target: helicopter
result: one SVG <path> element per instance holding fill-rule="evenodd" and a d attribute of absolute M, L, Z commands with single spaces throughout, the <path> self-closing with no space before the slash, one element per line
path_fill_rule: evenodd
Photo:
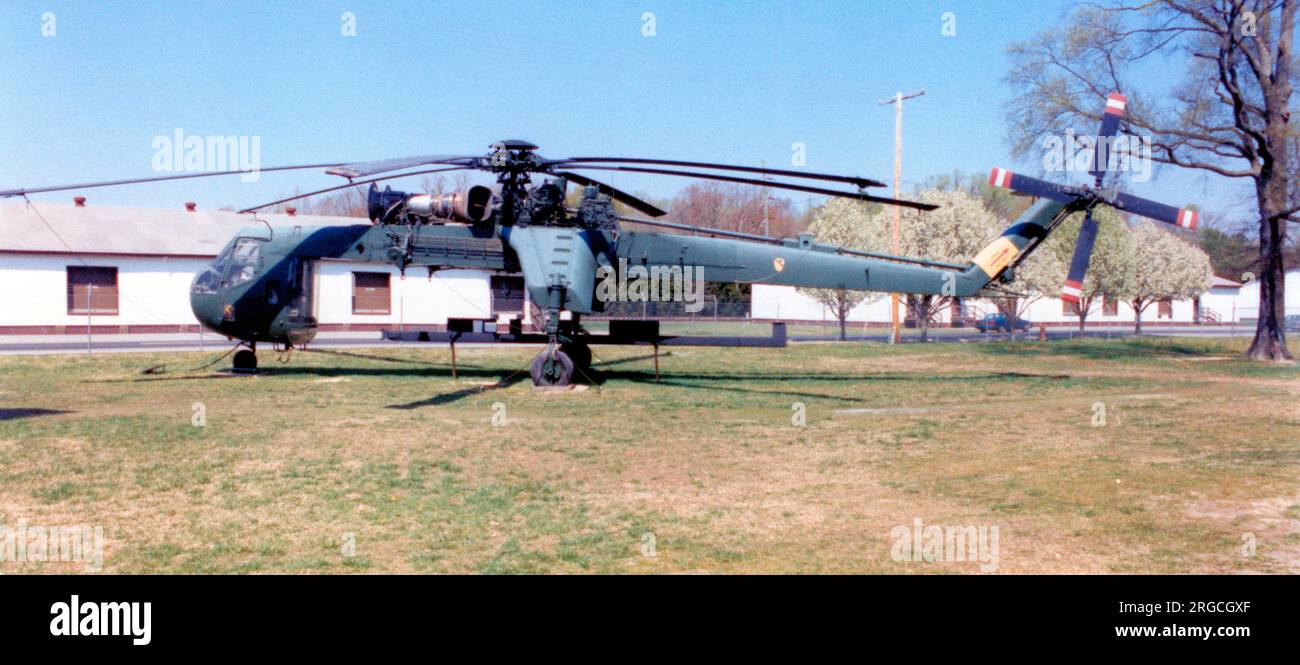
<path fill-rule="evenodd" d="M 313 313 L 315 265 L 320 259 L 391 263 L 401 271 L 463 269 L 522 274 L 529 299 L 542 313 L 543 323 L 537 335 L 513 334 L 509 341 L 544 343 L 528 370 L 535 386 L 565 386 L 591 364 L 591 343 L 660 342 L 657 325 L 599 338 L 580 327 L 580 316 L 604 311 L 596 280 L 617 266 L 674 274 L 697 268 L 708 282 L 752 283 L 965 297 L 1007 294 L 1017 269 L 1071 213 L 1086 212 L 1061 298 L 1077 300 L 1098 228 L 1091 211 L 1101 204 L 1192 230 L 1196 228 L 1196 211 L 1168 206 L 1104 186 L 1110 141 L 1118 132 L 1127 99 L 1114 92 L 1107 99 L 1095 145 L 1091 186 L 1059 184 L 996 168 L 988 182 L 1037 199 L 1002 234 L 964 265 L 884 254 L 820 243 L 810 234 L 779 238 L 674 223 L 660 207 L 579 172 L 624 172 L 714 180 L 928 210 L 938 207 L 918 201 L 867 194 L 886 183 L 861 177 L 705 162 L 623 157 L 543 158 L 537 145 L 521 140 L 496 141 L 484 155 L 430 155 L 374 161 L 274 167 L 262 171 L 317 169 L 347 179 L 347 183 L 243 209 L 244 214 L 307 197 L 366 184 L 369 224 L 275 228 L 265 223 L 244 227 L 191 283 L 191 308 L 201 325 L 241 342 L 233 361 L 235 370 L 256 370 L 258 342 L 293 348 L 308 345 L 319 327 Z M 495 175 L 496 187 L 477 185 L 439 196 L 377 188 L 377 183 L 394 178 L 452 171 L 481 171 Z M 35 193 L 242 173 L 227 171 L 0 191 L 0 198 Z M 577 207 L 565 205 L 570 184 L 583 188 Z M 627 229 L 623 223 L 660 227 L 676 233 Z M 619 214 L 615 201 L 640 215 Z"/>

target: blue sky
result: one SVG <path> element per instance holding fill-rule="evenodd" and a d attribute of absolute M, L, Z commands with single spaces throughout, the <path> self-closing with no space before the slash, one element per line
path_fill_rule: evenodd
<path fill-rule="evenodd" d="M 0 2 L 0 188 L 152 175 L 153 139 L 180 128 L 188 135 L 259 135 L 262 166 L 370 159 L 426 153 L 481 153 L 497 138 L 523 138 L 540 144 L 544 155 L 620 155 L 790 165 L 792 143 L 806 145 L 808 169 L 892 179 L 893 111 L 876 103 L 899 90 L 927 89 L 925 96 L 905 106 L 904 188 L 926 176 L 960 171 L 985 174 L 991 166 L 1035 167 L 1010 158 L 1006 137 L 1006 46 L 1059 20 L 1074 3 L 1056 0 L 913 2 L 664 2 L 656 0 L 625 2 L 375 2 L 327 0 L 316 2 Z M 192 199 L 205 208 L 252 204 L 341 182 L 318 172 L 292 175 L 264 174 L 256 184 L 229 177 L 86 191 L 93 204 L 175 206 Z M 1176 205 L 1194 202 L 1211 211 L 1248 211 L 1241 183 L 1166 169 L 1133 191 Z M 687 183 L 673 179 L 619 174 L 606 178 L 616 186 L 666 197 Z M 56 36 L 41 36 L 44 12 L 54 13 Z M 341 35 L 345 11 L 355 16 L 356 37 Z M 945 11 L 956 17 L 956 36 L 940 32 Z M 654 12 L 654 37 L 642 36 L 645 12 Z M 69 200 L 71 193 L 34 196 L 34 200 Z"/>

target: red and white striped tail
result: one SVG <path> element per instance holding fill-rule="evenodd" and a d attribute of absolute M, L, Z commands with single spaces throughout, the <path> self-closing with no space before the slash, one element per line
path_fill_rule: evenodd
<path fill-rule="evenodd" d="M 1061 298 L 1064 301 L 1079 304 L 1082 293 L 1082 284 L 1078 281 L 1067 279 L 1062 287 Z"/>
<path fill-rule="evenodd" d="M 1116 93 L 1109 93 L 1105 108 L 1105 113 L 1107 114 L 1123 116 L 1126 110 L 1127 98 L 1123 95 Z"/>
<path fill-rule="evenodd" d="M 1177 225 L 1190 230 L 1195 230 L 1197 226 L 1198 216 L 1197 211 L 1185 208 L 1178 211 Z"/>
<path fill-rule="evenodd" d="M 990 172 L 989 184 L 1000 187 L 1010 189 L 1013 172 L 1003 168 L 995 168 Z"/>

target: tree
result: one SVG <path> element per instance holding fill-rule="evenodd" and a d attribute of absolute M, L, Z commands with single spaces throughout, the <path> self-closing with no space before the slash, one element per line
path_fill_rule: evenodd
<path fill-rule="evenodd" d="M 1008 295 L 990 299 L 1011 324 L 1012 336 L 1016 335 L 1016 326 L 1032 304 L 1047 295 L 1056 293 L 1060 288 L 1059 277 L 1062 272 L 1059 259 L 1053 252 L 1035 252 L 1016 268 Z M 1031 198 L 1015 195 L 1007 189 L 990 184 L 985 175 L 967 175 L 955 170 L 951 175 L 933 176 L 924 181 L 926 187 L 944 191 L 964 191 L 978 198 L 986 209 L 997 217 L 1001 226 L 1017 218 L 1033 204 Z"/>
<path fill-rule="evenodd" d="M 996 215 L 987 209 L 979 198 L 963 190 L 942 191 L 932 188 L 921 191 L 915 198 L 941 206 L 929 213 L 905 208 L 900 215 L 899 254 L 941 262 L 964 264 L 999 235 L 1005 225 Z M 831 200 L 819 211 L 810 228 L 822 241 L 883 253 L 892 253 L 892 223 L 894 211 L 880 206 L 868 206 L 844 200 Z M 906 294 L 907 306 L 921 331 L 921 340 L 928 339 L 929 322 L 944 308 L 951 304 L 952 296 L 925 294 Z M 835 240 L 822 237 L 824 225 L 831 222 L 847 226 Z"/>
<path fill-rule="evenodd" d="M 816 210 L 807 230 L 814 234 L 819 242 L 855 249 L 864 249 L 868 248 L 866 230 L 874 210 L 877 214 L 881 206 L 843 198 L 834 198 Z M 846 340 L 846 323 L 848 315 L 853 308 L 869 299 L 873 301 L 881 297 L 881 293 L 844 289 L 819 289 L 799 287 L 797 291 L 811 298 L 829 309 L 839 323 L 839 340 Z"/>
<path fill-rule="evenodd" d="M 925 212 L 904 208 L 900 220 L 899 251 L 900 255 L 948 263 L 965 264 L 1004 230 L 1005 225 L 977 196 L 960 189 L 945 191 L 938 189 L 925 189 L 918 193 L 918 199 L 939 205 L 937 210 Z M 907 306 L 921 332 L 921 341 L 927 340 L 930 321 L 953 302 L 952 296 L 927 294 L 906 294 Z M 872 217 L 866 228 L 868 249 L 878 252 L 892 253 L 892 228 L 893 210 L 882 210 Z"/>
<path fill-rule="evenodd" d="M 1134 256 L 1131 233 L 1119 214 L 1107 207 L 1093 210 L 1093 217 L 1100 225 L 1078 301 L 1071 309 L 1079 321 L 1079 332 L 1084 333 L 1087 318 L 1105 299 L 1120 297 L 1131 282 Z M 1057 291 L 1064 282 L 1084 215 L 1077 212 L 1066 220 L 1048 239 L 1040 252 L 1054 252 L 1056 261 L 1051 262 L 1059 272 L 1049 280 Z"/>
<path fill-rule="evenodd" d="M 1059 294 L 1069 258 L 1053 250 L 1048 246 L 1044 246 L 1032 254 L 1014 270 L 1014 280 L 1009 285 L 1009 290 L 1024 295 L 1009 295 L 993 299 L 998 309 L 1007 319 L 1011 326 L 1013 339 L 1017 324 L 1023 319 L 1031 305 L 1045 297 Z"/>
<path fill-rule="evenodd" d="M 1212 274 L 1210 258 L 1205 252 L 1150 222 L 1138 222 L 1131 232 L 1132 269 L 1127 272 L 1127 282 L 1117 295 L 1125 299 L 1135 311 L 1135 334 L 1141 335 L 1142 315 L 1145 309 L 1156 301 L 1192 298 L 1204 293 L 1210 286 Z"/>
<path fill-rule="evenodd" d="M 1258 260 L 1258 248 L 1242 231 L 1230 232 L 1207 226 L 1201 226 L 1197 231 L 1201 249 L 1209 256 L 1215 274 L 1239 281 L 1244 279 L 1243 275 L 1248 272 L 1254 274 Z"/>
<path fill-rule="evenodd" d="M 1130 94 L 1126 118 L 1131 127 L 1150 136 L 1152 161 L 1181 168 L 1203 170 L 1228 178 L 1250 179 L 1254 188 L 1257 212 L 1260 300 L 1257 332 L 1245 356 L 1261 360 L 1291 359 L 1281 325 L 1287 221 L 1300 219 L 1300 196 L 1297 192 L 1296 133 L 1288 125 L 1297 70 L 1293 53 L 1298 0 L 1154 0 L 1137 5 L 1114 2 L 1107 6 L 1086 5 L 1074 11 L 1064 29 L 1053 28 L 1011 47 L 1012 65 L 1008 79 L 1019 92 L 1011 103 L 1012 137 L 1016 153 L 1028 154 L 1042 135 L 1061 132 L 1073 122 L 1078 135 L 1092 135 L 1108 90 Z M 1168 103 L 1159 103 L 1160 95 L 1135 93 L 1130 81 L 1143 77 L 1165 82 L 1171 62 L 1183 67 L 1181 81 Z"/>
<path fill-rule="evenodd" d="M 767 234 L 776 237 L 793 237 L 801 231 L 802 225 L 791 201 L 786 198 L 771 196 L 771 190 L 750 186 L 710 181 L 691 185 L 681 190 L 673 200 L 670 210 L 673 222 L 716 229 L 764 235 L 764 198 L 767 197 Z"/>

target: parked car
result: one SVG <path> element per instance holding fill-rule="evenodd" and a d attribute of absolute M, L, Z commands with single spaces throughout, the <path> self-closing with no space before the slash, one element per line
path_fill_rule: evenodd
<path fill-rule="evenodd" d="M 975 327 L 981 332 L 1013 332 L 1013 327 L 1010 320 L 1005 314 L 999 313 L 995 314 L 989 314 L 979 319 L 975 323 Z M 1028 319 L 1018 319 L 1014 325 L 1014 329 L 1018 331 L 1028 331 L 1032 324 Z"/>
<path fill-rule="evenodd" d="M 1300 332 L 1300 314 L 1293 314 L 1284 316 L 1284 330 L 1287 332 Z"/>

